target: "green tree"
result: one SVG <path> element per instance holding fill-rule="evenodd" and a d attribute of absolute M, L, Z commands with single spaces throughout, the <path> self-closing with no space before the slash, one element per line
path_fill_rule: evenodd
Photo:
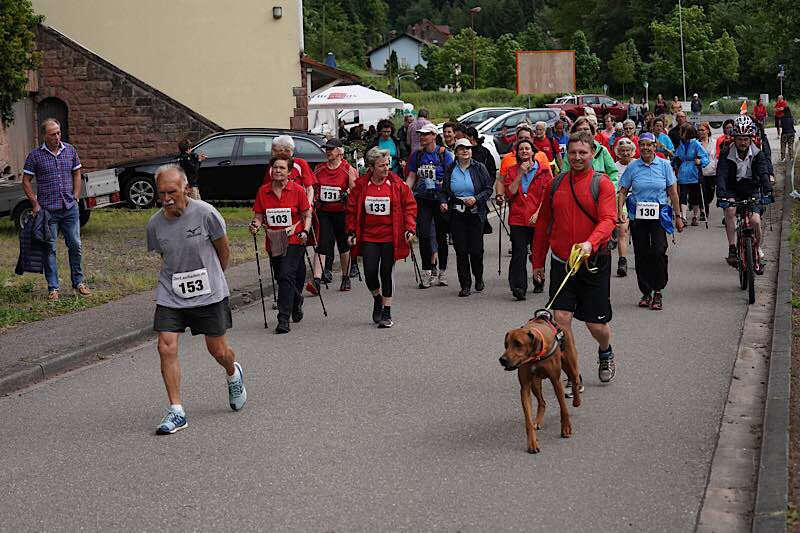
<path fill-rule="evenodd" d="M 726 83 L 726 90 L 730 95 L 730 83 L 738 80 L 739 76 L 739 55 L 733 38 L 729 35 L 727 31 L 723 31 L 722 36 L 716 40 L 714 44 L 717 61 L 716 70 L 719 79 Z"/>
<path fill-rule="evenodd" d="M 440 48 L 432 45 L 427 45 L 421 51 L 421 57 L 426 63 L 425 65 L 419 64 L 415 67 L 416 80 L 421 89 L 428 91 L 437 90 L 447 83 L 446 69 L 442 68 L 439 62 Z"/>
<path fill-rule="evenodd" d="M 633 44 L 632 39 L 629 42 L 621 43 L 615 47 L 611 59 L 607 62 L 607 66 L 613 80 L 622 85 L 623 98 L 625 94 L 625 85 L 635 81 L 636 69 L 633 54 L 635 50 L 635 44 L 632 51 L 628 43 Z"/>
<path fill-rule="evenodd" d="M 477 87 L 485 87 L 492 71 L 495 54 L 495 47 L 490 39 L 478 36 L 472 29 L 466 28 L 451 38 L 441 47 L 438 56 L 438 65 L 440 76 L 446 79 L 454 87 L 465 89 L 473 87 L 473 58 L 474 56 L 477 75 Z"/>
<path fill-rule="evenodd" d="M 600 60 L 590 49 L 585 35 L 582 30 L 577 30 L 574 34 L 572 39 L 571 48 L 575 50 L 576 58 L 576 74 L 577 78 L 576 82 L 579 88 L 589 88 L 594 86 L 599 82 L 600 66 Z"/>
<path fill-rule="evenodd" d="M 323 61 L 328 52 L 333 52 L 338 61 L 349 60 L 363 65 L 366 48 L 363 36 L 365 30 L 363 25 L 348 18 L 341 4 L 335 0 L 304 0 L 304 29 L 306 53 Z"/>
<path fill-rule="evenodd" d="M 30 0 L 0 0 L 0 59 L 0 116 L 0 120 L 5 127 L 14 120 L 13 104 L 27 95 L 27 71 L 38 68 L 40 61 L 40 54 L 35 51 L 35 30 L 37 25 L 43 21 L 43 17 L 34 13 Z"/>
<path fill-rule="evenodd" d="M 488 85 L 493 87 L 516 88 L 516 51 L 521 50 L 521 46 L 511 33 L 507 33 L 499 37 L 495 44 L 494 55 L 490 72 L 487 79 Z"/>
<path fill-rule="evenodd" d="M 536 22 L 529 22 L 524 30 L 520 32 L 516 35 L 516 39 L 519 43 L 522 50 L 549 50 L 555 48 L 555 44 L 553 38 Z"/>

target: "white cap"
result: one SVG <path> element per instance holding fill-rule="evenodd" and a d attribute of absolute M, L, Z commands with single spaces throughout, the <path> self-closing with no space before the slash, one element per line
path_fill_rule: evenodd
<path fill-rule="evenodd" d="M 427 124 L 425 124 L 419 128 L 418 127 L 417 133 L 421 134 L 426 133 L 431 133 L 435 134 L 439 132 L 438 131 L 435 125 L 431 123 Z"/>
<path fill-rule="evenodd" d="M 697 98 L 700 96 L 696 93 L 694 93 L 693 96 L 693 98 Z"/>
<path fill-rule="evenodd" d="M 457 140 L 454 144 L 453 149 L 455 151 L 460 147 L 466 147 L 472 149 L 472 145 L 469 140 L 465 139 L 466 138 L 462 138 Z"/>

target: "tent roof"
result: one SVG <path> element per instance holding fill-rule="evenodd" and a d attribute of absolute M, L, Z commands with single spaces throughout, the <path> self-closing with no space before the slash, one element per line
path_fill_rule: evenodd
<path fill-rule="evenodd" d="M 339 85 L 327 89 L 313 96 L 308 103 L 308 109 L 354 109 L 377 108 L 403 108 L 403 102 L 385 93 L 357 85 L 343 86 Z"/>

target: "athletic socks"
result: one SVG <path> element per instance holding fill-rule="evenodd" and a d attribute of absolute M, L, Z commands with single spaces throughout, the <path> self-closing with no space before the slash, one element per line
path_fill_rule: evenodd
<path fill-rule="evenodd" d="M 182 404 L 171 404 L 168 409 L 178 415 L 185 416 L 185 413 Z"/>
<path fill-rule="evenodd" d="M 598 354 L 600 359 L 606 359 L 612 356 L 613 354 L 613 350 L 611 345 L 609 344 L 608 348 L 605 350 L 598 349 Z"/>

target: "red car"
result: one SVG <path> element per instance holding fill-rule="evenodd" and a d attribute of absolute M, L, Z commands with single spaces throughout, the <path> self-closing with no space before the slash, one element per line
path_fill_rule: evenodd
<path fill-rule="evenodd" d="M 616 122 L 620 122 L 624 120 L 628 117 L 628 104 L 621 103 L 612 98 L 605 95 L 566 95 L 556 99 L 554 103 L 545 105 L 546 107 L 564 110 L 569 118 L 573 120 L 580 116 L 584 116 L 584 107 L 590 107 L 595 110 L 595 114 L 599 117 L 601 113 L 601 109 L 604 103 L 606 108 L 614 117 Z"/>

